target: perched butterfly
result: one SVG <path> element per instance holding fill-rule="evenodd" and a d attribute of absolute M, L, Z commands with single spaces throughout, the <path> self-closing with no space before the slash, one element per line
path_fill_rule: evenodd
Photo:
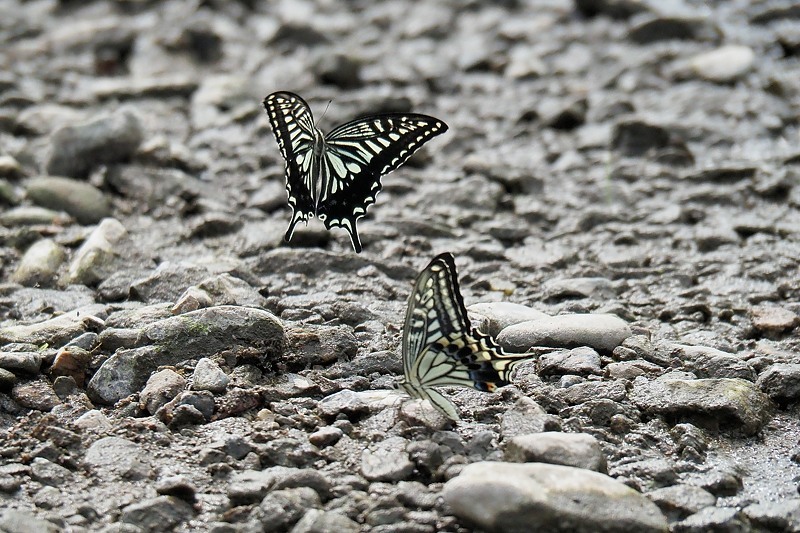
<path fill-rule="evenodd" d="M 492 392 L 497 388 L 508 384 L 512 370 L 518 364 L 532 358 L 533 354 L 506 354 L 491 337 L 472 328 L 460 291 L 453 257 L 449 252 L 435 257 L 416 279 L 406 313 L 402 344 L 402 356 L 404 368 L 404 378 L 398 385 L 413 398 L 426 399 L 438 410 L 452 420 L 460 420 L 455 406 L 433 387 L 442 386 L 454 386 L 473 387 L 481 391 Z"/>
<path fill-rule="evenodd" d="M 446 131 L 448 126 L 436 118 L 420 114 L 384 114 L 358 119 L 339 126 L 325 136 L 316 128 L 310 108 L 302 98 L 290 92 L 278 92 L 268 95 L 263 102 L 282 155 L 285 160 L 288 200 L 294 213 L 284 240 L 290 241 L 296 224 L 317 215 L 327 228 L 341 227 L 348 230 L 355 252 L 363 250 L 356 227 L 357 220 L 366 214 L 367 207 L 376 201 L 376 197 L 381 188 L 380 178 L 398 167 L 428 140 Z"/>

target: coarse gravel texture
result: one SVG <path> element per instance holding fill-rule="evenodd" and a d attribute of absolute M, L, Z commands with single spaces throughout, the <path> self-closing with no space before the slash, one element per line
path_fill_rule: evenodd
<path fill-rule="evenodd" d="M 800 9 L 785 0 L 706 2 L 687 0 L 324 1 L 0 0 L 0 531 L 144 532 L 359 531 L 800 531 L 800 134 Z M 359 115 L 384 112 L 426 112 L 450 127 L 382 181 L 384 189 L 359 226 L 365 251 L 356 255 L 342 230 L 325 231 L 317 219 L 298 227 L 290 244 L 282 241 L 289 220 L 282 161 L 260 101 L 273 90 L 292 90 L 309 101 L 323 131 Z M 414 277 L 434 255 L 453 252 L 472 322 L 511 349 L 535 354 L 498 393 L 444 388 L 463 418 L 457 424 L 392 388 L 402 371 L 399 346 L 406 302 Z"/>

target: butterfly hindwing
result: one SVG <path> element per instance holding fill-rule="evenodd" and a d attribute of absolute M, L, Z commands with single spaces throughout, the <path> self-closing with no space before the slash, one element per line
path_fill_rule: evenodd
<path fill-rule="evenodd" d="M 325 136 L 316 128 L 310 108 L 302 98 L 292 93 L 283 91 L 266 96 L 264 102 L 274 134 L 286 163 L 286 177 L 289 203 L 293 210 L 292 219 L 285 238 L 290 241 L 296 223 L 317 215 L 327 228 L 341 227 L 347 230 L 355 251 L 360 252 L 362 248 L 356 225 L 358 219 L 365 216 L 368 206 L 375 202 L 381 187 L 380 178 L 400 166 L 427 141 L 447 130 L 446 124 L 432 117 L 419 114 L 384 114 L 355 120 L 341 125 Z"/>

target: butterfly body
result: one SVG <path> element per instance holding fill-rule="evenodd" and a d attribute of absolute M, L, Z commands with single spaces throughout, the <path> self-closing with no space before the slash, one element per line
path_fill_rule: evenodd
<path fill-rule="evenodd" d="M 316 127 L 309 105 L 299 96 L 289 92 L 276 92 L 266 97 L 263 103 L 284 160 L 289 204 L 294 213 L 284 239 L 290 240 L 297 223 L 316 216 L 325 224 L 326 228 L 341 227 L 348 231 L 355 251 L 360 252 L 362 248 L 356 225 L 358 219 L 365 216 L 368 206 L 375 202 L 381 187 L 380 178 L 398 167 L 427 141 L 447 130 L 446 124 L 430 116 L 418 114 L 385 114 L 357 119 L 339 126 L 326 135 Z"/>
<path fill-rule="evenodd" d="M 484 392 L 492 392 L 508 383 L 515 365 L 532 358 L 532 354 L 506 354 L 491 337 L 472 328 L 460 291 L 453 256 L 447 253 L 435 257 L 416 279 L 409 301 L 403 334 L 402 349 L 404 377 L 398 384 L 406 393 L 415 398 L 427 400 L 438 410 L 453 420 L 459 420 L 458 414 L 453 404 L 433 387 L 452 386 L 471 387 Z"/>

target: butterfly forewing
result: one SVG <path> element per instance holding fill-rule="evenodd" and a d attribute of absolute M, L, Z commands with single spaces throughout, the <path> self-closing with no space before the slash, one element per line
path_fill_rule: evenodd
<path fill-rule="evenodd" d="M 300 221 L 307 221 L 316 211 L 314 170 L 315 166 L 315 143 L 320 135 L 316 129 L 310 108 L 304 100 L 295 94 L 287 92 L 277 92 L 266 97 L 263 104 L 266 110 L 276 139 L 285 162 L 286 184 L 288 195 L 288 201 L 293 211 L 292 220 L 286 234 L 286 241 L 290 239 L 296 224 Z"/>

